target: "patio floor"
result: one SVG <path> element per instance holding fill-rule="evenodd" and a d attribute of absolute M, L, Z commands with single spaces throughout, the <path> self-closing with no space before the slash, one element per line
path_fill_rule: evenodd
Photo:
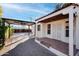
<path fill-rule="evenodd" d="M 55 49 L 67 55 L 69 55 L 69 44 L 55 39 L 52 39 L 44 37 L 43 38 L 39 38 L 36 40 L 40 41 L 40 43 L 48 47 L 49 49 L 50 46 Z M 75 54 L 74 52 L 75 55 L 77 51 L 77 49 L 75 49 L 75 44 L 74 46 L 74 50 Z"/>

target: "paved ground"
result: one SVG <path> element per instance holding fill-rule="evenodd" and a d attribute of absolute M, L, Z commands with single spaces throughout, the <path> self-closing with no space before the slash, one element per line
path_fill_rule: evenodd
<path fill-rule="evenodd" d="M 2 56 L 54 56 L 56 55 L 52 53 L 46 49 L 35 42 L 34 39 L 29 39 L 29 40 L 17 46 L 17 47 L 5 54 Z"/>

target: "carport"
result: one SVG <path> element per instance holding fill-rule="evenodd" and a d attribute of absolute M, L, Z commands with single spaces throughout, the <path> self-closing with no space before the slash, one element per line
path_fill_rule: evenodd
<path fill-rule="evenodd" d="M 9 27 L 13 24 L 14 25 L 19 25 L 26 26 L 27 25 L 30 30 L 31 25 L 36 24 L 34 22 L 26 21 L 13 19 L 7 18 L 2 18 L 2 26 L 1 24 L 2 27 L 6 26 L 10 26 Z M 4 45 L 5 39 L 5 34 L 4 36 L 0 38 L 0 40 L 2 44 L 3 45 Z M 10 27 L 9 29 L 9 39 L 10 37 Z M 3 30 L 4 30 L 4 29 L 3 28 Z M 4 32 L 3 31 L 3 33 L 4 33 Z"/>

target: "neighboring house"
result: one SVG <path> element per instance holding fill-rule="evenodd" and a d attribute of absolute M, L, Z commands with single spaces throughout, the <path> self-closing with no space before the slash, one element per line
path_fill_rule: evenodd
<path fill-rule="evenodd" d="M 75 4 L 71 4 L 67 6 L 66 6 L 51 13 L 36 20 L 36 26 L 35 24 L 36 29 L 36 33 L 35 31 L 36 37 L 40 39 L 41 38 L 45 38 L 46 37 L 51 39 L 52 40 L 56 40 L 60 42 L 67 43 L 68 45 L 68 50 L 69 54 L 68 55 L 72 55 L 70 56 L 74 55 L 75 52 L 74 51 L 74 45 L 76 48 L 75 49 L 77 49 L 78 51 L 79 47 L 79 5 Z M 52 52 L 56 53 L 58 55 L 62 54 L 60 55 L 67 55 L 65 54 L 63 53 L 56 49 L 57 50 L 53 49 L 52 48 Z M 57 44 L 59 43 L 54 43 Z M 64 48 L 63 46 L 62 48 Z"/>

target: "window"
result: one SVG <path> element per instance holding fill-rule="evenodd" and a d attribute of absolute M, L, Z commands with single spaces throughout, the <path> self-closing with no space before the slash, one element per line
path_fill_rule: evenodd
<path fill-rule="evenodd" d="M 65 33 L 65 36 L 68 37 L 69 37 L 69 21 L 66 21 Z"/>
<path fill-rule="evenodd" d="M 66 30 L 66 37 L 69 37 L 69 30 Z"/>
<path fill-rule="evenodd" d="M 51 24 L 48 24 L 47 27 L 47 34 L 51 34 Z"/>
<path fill-rule="evenodd" d="M 66 29 L 69 29 L 69 26 L 66 26 Z"/>
<path fill-rule="evenodd" d="M 69 23 L 69 21 L 66 21 L 66 23 Z"/>
<path fill-rule="evenodd" d="M 38 31 L 40 31 L 40 25 L 38 25 L 37 28 Z"/>

